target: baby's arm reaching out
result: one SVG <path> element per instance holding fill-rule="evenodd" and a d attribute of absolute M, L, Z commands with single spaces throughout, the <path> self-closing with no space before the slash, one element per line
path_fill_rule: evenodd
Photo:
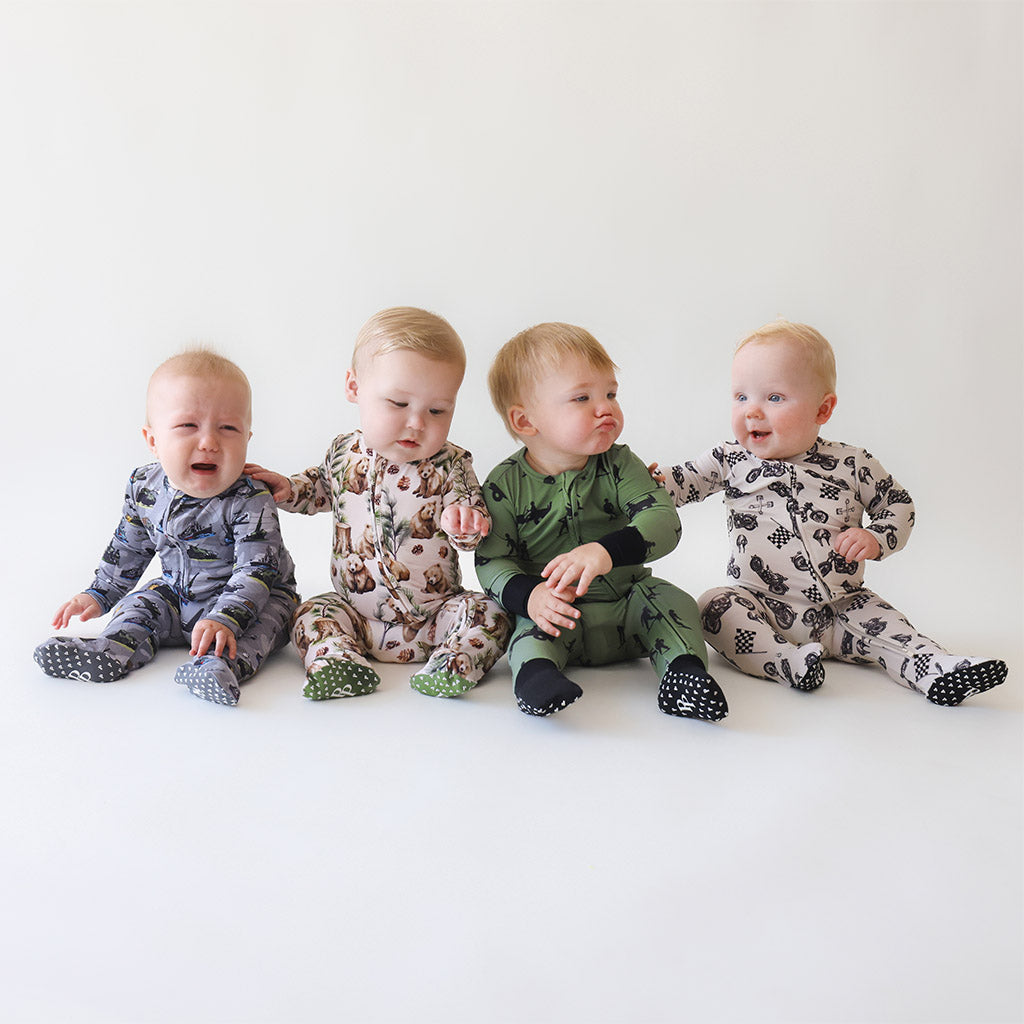
<path fill-rule="evenodd" d="M 67 627 L 73 617 L 78 616 L 83 622 L 103 614 L 103 609 L 93 597 L 85 593 L 80 593 L 61 605 L 53 618 L 52 625 L 59 628 Z"/>
<path fill-rule="evenodd" d="M 257 464 L 247 463 L 244 467 L 243 472 L 255 480 L 265 483 L 270 490 L 276 504 L 292 500 L 292 487 L 289 479 L 275 472 L 268 470 Z"/>
<path fill-rule="evenodd" d="M 839 533 L 834 540 L 833 546 L 837 553 L 849 563 L 871 560 L 876 559 L 882 551 L 877 535 L 865 529 L 858 527 L 851 527 Z"/>

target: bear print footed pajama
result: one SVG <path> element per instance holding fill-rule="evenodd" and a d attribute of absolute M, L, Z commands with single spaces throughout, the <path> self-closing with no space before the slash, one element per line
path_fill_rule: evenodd
<path fill-rule="evenodd" d="M 469 453 L 449 442 L 433 457 L 413 463 L 396 464 L 365 447 L 360 430 L 335 438 L 322 464 L 291 478 L 292 496 L 282 509 L 308 514 L 331 510 L 335 522 L 331 574 L 335 590 L 302 603 L 295 616 L 291 637 L 303 658 L 306 671 L 305 697 L 320 700 L 366 694 L 375 690 L 381 679 L 369 661 L 427 664 L 410 679 L 412 687 L 429 696 L 453 697 L 473 687 L 504 653 L 512 623 L 500 606 L 485 595 L 462 590 L 458 551 L 475 549 L 479 536 L 450 537 L 438 526 L 444 509 L 453 503 L 486 511 Z"/>
<path fill-rule="evenodd" d="M 720 445 L 695 460 L 673 468 L 666 486 L 679 506 L 724 490 L 732 552 L 726 572 L 736 583 L 706 592 L 699 601 L 706 642 L 744 673 L 785 683 L 802 690 L 815 690 L 824 680 L 824 659 L 831 658 L 859 664 L 878 664 L 895 682 L 926 695 L 933 703 L 952 706 L 1005 680 L 1006 663 L 953 655 L 916 630 L 901 613 L 863 585 L 864 564 L 847 562 L 832 548 L 836 536 L 846 528 L 861 526 L 865 514 L 871 522 L 867 529 L 878 537 L 881 559 L 905 546 L 915 519 L 911 497 L 865 450 L 821 439 L 806 453 L 789 461 L 762 460 L 735 443 Z"/>

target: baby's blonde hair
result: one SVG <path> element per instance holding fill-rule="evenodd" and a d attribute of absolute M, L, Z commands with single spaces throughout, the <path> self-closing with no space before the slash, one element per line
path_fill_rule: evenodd
<path fill-rule="evenodd" d="M 352 369 L 358 372 L 359 364 L 378 355 L 396 351 L 413 351 L 433 360 L 453 365 L 464 375 L 466 364 L 465 348 L 457 332 L 442 316 L 414 307 L 392 307 L 378 312 L 367 321 L 358 333 L 352 354 Z"/>
<path fill-rule="evenodd" d="M 513 406 L 523 404 L 528 398 L 535 383 L 563 363 L 567 358 L 580 357 L 596 370 L 614 373 L 617 368 L 602 345 L 584 328 L 561 322 L 549 322 L 536 325 L 521 332 L 504 344 L 495 357 L 488 374 L 488 386 L 494 407 L 512 435 L 517 436 L 510 426 L 507 413 Z"/>
<path fill-rule="evenodd" d="M 245 374 L 236 363 L 203 345 L 197 345 L 167 359 L 156 368 L 151 375 L 147 389 L 147 401 L 146 418 L 148 424 L 149 416 L 149 396 L 155 384 L 164 378 L 172 376 L 214 378 L 238 383 L 244 388 L 251 415 L 251 386 Z"/>
<path fill-rule="evenodd" d="M 835 393 L 837 380 L 836 365 L 834 352 L 830 344 L 820 332 L 808 325 L 789 321 L 783 318 L 778 318 L 756 330 L 740 341 L 736 348 L 737 353 L 745 346 L 752 343 L 769 343 L 781 340 L 791 340 L 798 346 L 809 364 L 824 385 L 826 393 Z"/>

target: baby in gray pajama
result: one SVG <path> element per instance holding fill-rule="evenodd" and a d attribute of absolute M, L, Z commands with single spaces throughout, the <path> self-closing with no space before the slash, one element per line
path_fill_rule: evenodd
<path fill-rule="evenodd" d="M 813 691 L 824 682 L 824 658 L 881 666 L 895 681 L 925 695 L 932 703 L 951 706 L 1003 682 L 1008 671 L 1005 662 L 952 655 L 916 630 L 902 614 L 863 585 L 865 562 L 883 558 L 905 546 L 915 519 L 911 498 L 868 451 L 818 438 L 819 427 L 829 420 L 836 404 L 834 355 L 828 342 L 812 327 L 780 320 L 764 326 L 740 343 L 734 359 L 732 425 L 737 442 L 723 444 L 664 473 L 655 465 L 652 470 L 680 507 L 724 490 L 732 552 L 727 570 L 734 583 L 705 593 L 699 601 L 705 638 L 721 655 L 745 673 Z"/>
<path fill-rule="evenodd" d="M 179 667 L 174 678 L 199 697 L 229 706 L 237 703 L 240 683 L 252 676 L 267 655 L 287 643 L 291 618 L 297 604 L 293 564 L 281 538 L 275 504 L 267 488 L 243 475 L 250 430 L 251 400 L 248 380 L 235 364 L 208 351 L 194 350 L 168 360 L 153 372 L 147 394 L 147 421 L 142 433 L 157 461 L 134 471 L 127 487 L 123 516 L 89 588 L 60 605 L 52 624 L 62 629 L 76 616 L 84 621 L 114 611 L 110 622 L 98 638 L 52 637 L 36 648 L 34 659 L 49 676 L 111 682 L 151 661 L 161 643 L 187 644 L 194 659 Z M 159 556 L 163 575 L 131 593 L 154 555 Z"/>

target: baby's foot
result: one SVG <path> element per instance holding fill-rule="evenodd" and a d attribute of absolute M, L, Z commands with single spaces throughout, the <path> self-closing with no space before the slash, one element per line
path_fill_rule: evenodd
<path fill-rule="evenodd" d="M 187 687 L 194 696 L 216 703 L 226 705 L 237 705 L 240 692 L 237 679 L 227 662 L 215 656 L 205 655 L 179 667 L 175 674 L 175 681 Z"/>
<path fill-rule="evenodd" d="M 413 675 L 410 679 L 410 684 L 412 688 L 425 695 L 437 697 L 455 697 L 471 689 L 476 683 L 448 670 L 443 669 L 430 672 L 420 672 Z"/>
<path fill-rule="evenodd" d="M 557 669 L 553 663 L 538 658 L 522 666 L 517 676 L 514 691 L 518 706 L 524 713 L 537 716 L 545 716 L 558 712 L 578 699 L 582 694 L 582 689 Z"/>
<path fill-rule="evenodd" d="M 938 677 L 930 686 L 926 695 L 928 700 L 935 704 L 943 706 L 957 706 L 968 697 L 983 692 L 1000 684 L 1005 680 L 1008 670 L 1006 663 L 1000 660 L 990 660 L 972 664 L 966 661 L 959 667 Z"/>
<path fill-rule="evenodd" d="M 728 713 L 728 706 L 725 696 L 717 682 L 707 673 L 700 659 L 693 655 L 681 655 L 673 660 L 662 679 L 659 687 L 658 702 L 659 708 L 667 714 L 707 721 L 721 721 Z"/>
<path fill-rule="evenodd" d="M 46 674 L 52 677 L 106 683 L 122 678 L 128 673 L 124 665 L 98 646 L 96 641 L 62 637 L 52 637 L 38 646 L 33 655 L 35 661 Z"/>
<path fill-rule="evenodd" d="M 822 659 L 822 649 L 819 644 L 807 645 L 815 649 L 805 655 L 803 672 L 795 674 L 791 682 L 791 687 L 805 692 L 815 690 L 823 684 L 825 677 L 825 668 Z M 807 648 L 801 648 L 802 652 Z"/>
<path fill-rule="evenodd" d="M 375 690 L 381 681 L 379 675 L 369 667 L 347 659 L 331 657 L 322 657 L 313 659 L 306 672 L 307 681 L 302 694 L 310 700 L 324 700 L 370 694 Z"/>

